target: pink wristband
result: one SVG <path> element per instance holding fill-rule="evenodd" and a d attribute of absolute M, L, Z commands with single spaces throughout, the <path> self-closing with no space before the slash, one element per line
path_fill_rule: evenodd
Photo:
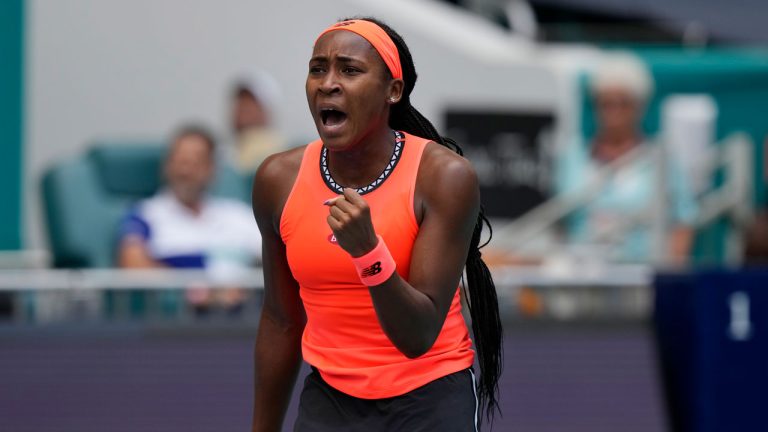
<path fill-rule="evenodd" d="M 395 272 L 396 264 L 389 251 L 382 237 L 377 235 L 378 240 L 378 244 L 373 250 L 362 256 L 352 258 L 360 279 L 363 284 L 369 286 L 375 286 L 384 282 Z"/>

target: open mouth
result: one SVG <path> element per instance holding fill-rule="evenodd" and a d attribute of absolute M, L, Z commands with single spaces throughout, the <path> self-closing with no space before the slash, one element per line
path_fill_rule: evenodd
<path fill-rule="evenodd" d="M 320 113 L 321 115 L 321 120 L 324 126 L 334 126 L 339 125 L 345 121 L 347 117 L 346 113 L 335 109 L 322 109 Z"/>

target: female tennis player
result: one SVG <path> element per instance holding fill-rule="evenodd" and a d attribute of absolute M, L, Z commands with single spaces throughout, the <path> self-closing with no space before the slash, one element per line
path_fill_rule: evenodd
<path fill-rule="evenodd" d="M 320 138 L 306 146 L 271 156 L 256 173 L 253 192 L 254 213 L 263 236 L 265 299 L 255 349 L 255 374 L 254 431 L 279 431 L 302 357 L 313 369 L 305 379 L 294 431 L 476 431 L 483 411 L 489 419 L 497 408 L 497 384 L 501 370 L 501 329 L 495 287 L 478 249 L 483 221 L 476 174 L 456 144 L 440 136 L 432 125 L 408 101 L 417 77 L 411 55 L 401 36 L 374 18 L 342 20 L 323 31 L 315 42 L 309 65 L 305 93 Z M 474 342 L 480 369 L 479 384 L 473 372 L 474 352 L 462 314 L 458 287 L 465 267 Z"/>

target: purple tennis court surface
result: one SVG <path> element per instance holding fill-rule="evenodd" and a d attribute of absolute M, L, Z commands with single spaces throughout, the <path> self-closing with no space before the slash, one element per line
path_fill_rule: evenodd
<path fill-rule="evenodd" d="M 249 431 L 252 393 L 252 344 L 255 330 L 241 328 L 237 331 L 169 330 L 148 330 L 144 327 L 110 327 L 97 329 L 38 329 L 7 327 L 0 329 L 0 432 L 183 431 Z M 599 328 L 563 325 L 544 328 L 507 329 L 505 371 L 501 385 L 501 401 L 505 414 L 494 423 L 495 431 L 543 432 L 556 431 L 583 432 L 617 431 L 660 432 L 665 430 L 660 387 L 658 383 L 652 339 L 647 330 L 639 325 Z M 295 392 L 284 430 L 290 430 L 296 410 Z"/>

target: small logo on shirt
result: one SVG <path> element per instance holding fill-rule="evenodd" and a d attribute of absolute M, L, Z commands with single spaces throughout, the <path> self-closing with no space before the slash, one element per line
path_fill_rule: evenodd
<path fill-rule="evenodd" d="M 329 235 L 327 239 L 330 243 L 334 244 L 338 244 L 338 242 L 334 234 L 333 233 Z"/>
<path fill-rule="evenodd" d="M 380 273 L 382 271 L 381 267 L 381 263 L 382 262 L 378 261 L 366 268 L 362 271 L 361 276 L 364 278 L 368 277 L 373 276 Z"/>

